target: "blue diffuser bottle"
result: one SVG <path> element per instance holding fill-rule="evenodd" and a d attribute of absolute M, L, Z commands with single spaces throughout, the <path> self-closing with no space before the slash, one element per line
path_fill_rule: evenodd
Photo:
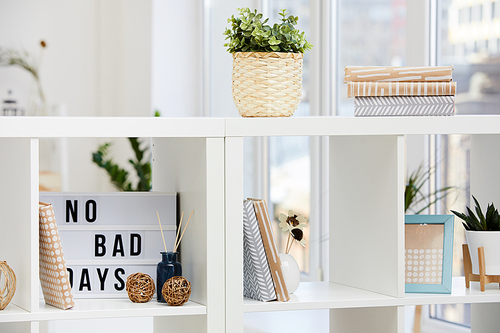
<path fill-rule="evenodd" d="M 163 284 L 169 279 L 174 276 L 182 276 L 182 268 L 181 263 L 177 261 L 178 252 L 161 252 L 162 256 L 162 261 L 158 263 L 157 268 L 157 302 L 167 303 L 163 297 L 162 292 Z"/>

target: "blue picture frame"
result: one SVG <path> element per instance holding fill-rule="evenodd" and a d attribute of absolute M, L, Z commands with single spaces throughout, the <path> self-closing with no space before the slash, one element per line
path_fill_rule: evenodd
<path fill-rule="evenodd" d="M 453 251 L 454 221 L 454 215 L 405 215 L 405 224 L 419 224 L 423 225 L 434 224 L 443 224 L 444 226 L 443 246 L 442 273 L 441 284 L 419 284 L 405 283 L 405 293 L 435 293 L 450 294 L 452 289 L 452 273 Z"/>

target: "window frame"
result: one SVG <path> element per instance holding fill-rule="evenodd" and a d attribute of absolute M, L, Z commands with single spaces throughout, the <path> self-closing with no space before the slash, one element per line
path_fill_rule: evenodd
<path fill-rule="evenodd" d="M 470 333 L 471 329 L 462 325 L 434 318 L 431 317 L 430 312 L 430 307 L 431 306 L 427 305 L 422 306 L 421 319 L 421 332 L 430 333 L 440 333 L 444 332 L 457 333 Z"/>

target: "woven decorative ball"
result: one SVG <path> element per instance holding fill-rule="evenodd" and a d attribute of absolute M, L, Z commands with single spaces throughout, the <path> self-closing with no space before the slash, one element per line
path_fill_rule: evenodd
<path fill-rule="evenodd" d="M 162 290 L 162 294 L 165 300 L 169 305 L 174 306 L 178 306 L 182 305 L 188 301 L 191 293 L 191 283 L 182 276 L 174 276 L 166 281 L 163 286 Z"/>
<path fill-rule="evenodd" d="M 287 117 L 292 115 L 296 110 L 300 101 L 302 84 L 303 53 L 265 52 L 234 52 L 233 57 L 232 88 L 233 99 L 240 115 L 244 117 Z"/>
<path fill-rule="evenodd" d="M 0 261 L 0 310 L 5 309 L 12 299 L 15 293 L 16 289 L 16 277 L 14 271 L 8 266 L 6 261 Z"/>
<path fill-rule="evenodd" d="M 142 273 L 135 273 L 128 276 L 126 283 L 126 289 L 129 298 L 132 302 L 137 303 L 143 303 L 147 302 L 151 300 L 155 293 L 155 286 L 154 281 L 149 275 Z"/>

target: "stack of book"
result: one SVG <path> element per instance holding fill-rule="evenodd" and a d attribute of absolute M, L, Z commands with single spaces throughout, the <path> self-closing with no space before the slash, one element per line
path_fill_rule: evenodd
<path fill-rule="evenodd" d="M 281 263 L 266 204 L 265 200 L 252 199 L 244 201 L 243 208 L 244 258 L 244 296 L 261 301 L 289 301 L 289 296 L 281 267 Z"/>
<path fill-rule="evenodd" d="M 348 98 L 355 97 L 355 116 L 450 116 L 454 114 L 454 102 L 456 91 L 456 82 L 452 82 L 452 74 L 453 66 L 429 67 L 389 67 L 367 66 L 347 66 L 345 70 L 344 83 L 347 83 Z"/>

